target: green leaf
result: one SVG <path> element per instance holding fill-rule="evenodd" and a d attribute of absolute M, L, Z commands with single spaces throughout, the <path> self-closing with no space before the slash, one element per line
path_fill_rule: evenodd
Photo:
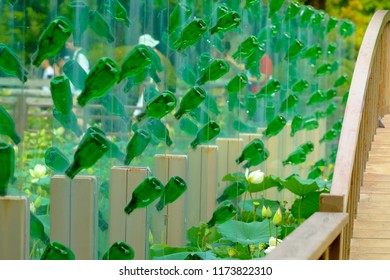
<path fill-rule="evenodd" d="M 249 186 L 248 191 L 252 193 L 257 192 L 263 191 L 270 188 L 276 187 L 280 188 L 281 186 L 280 182 L 278 180 L 279 178 L 273 175 L 267 175 L 269 176 L 265 176 L 263 182 L 259 184 L 249 184 Z"/>
<path fill-rule="evenodd" d="M 320 180 L 304 179 L 299 176 L 295 175 L 293 176 L 292 176 L 288 179 L 279 179 L 279 182 L 289 190 L 293 193 L 301 197 L 314 192 L 318 191 L 320 188 L 319 184 L 322 185 Z"/>
<path fill-rule="evenodd" d="M 321 192 L 313 192 L 315 193 L 310 193 L 306 195 L 303 199 L 296 199 L 293 204 L 291 210 L 292 215 L 296 218 L 299 218 L 299 207 L 300 209 L 300 218 L 304 218 L 305 219 L 309 218 L 312 214 L 318 211 L 319 211 L 320 200 L 320 196 Z"/>
<path fill-rule="evenodd" d="M 217 226 L 219 231 L 225 239 L 233 242 L 237 242 L 243 245 L 248 245 L 268 242 L 270 237 L 269 229 L 269 225 L 267 220 L 260 222 L 255 222 L 247 223 L 239 221 L 232 220 Z M 271 234 L 275 235 L 275 227 L 271 222 Z"/>
<path fill-rule="evenodd" d="M 235 182 L 241 180 L 246 180 L 245 176 L 243 172 L 236 172 L 234 173 L 230 173 L 226 175 L 222 178 L 222 181 L 226 181 Z"/>

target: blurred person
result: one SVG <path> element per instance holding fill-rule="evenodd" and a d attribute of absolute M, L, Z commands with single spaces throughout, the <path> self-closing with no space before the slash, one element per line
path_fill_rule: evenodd
<path fill-rule="evenodd" d="M 51 80 L 55 75 L 54 69 L 51 64 L 49 58 L 48 60 L 47 58 L 43 60 L 41 64 L 41 68 L 43 69 L 42 78 L 42 79 L 47 80 L 47 79 Z M 45 91 L 49 91 L 49 87 L 48 86 L 44 86 L 41 88 Z"/>

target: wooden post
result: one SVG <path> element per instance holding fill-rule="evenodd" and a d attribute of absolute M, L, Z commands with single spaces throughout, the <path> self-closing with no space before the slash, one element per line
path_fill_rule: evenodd
<path fill-rule="evenodd" d="M 0 260 L 25 260 L 29 259 L 30 239 L 30 222 L 29 201 L 29 197 L 15 196 L 5 196 L 0 198 Z"/>
<path fill-rule="evenodd" d="M 98 219 L 98 208 L 97 208 L 98 194 L 97 181 L 95 176 L 77 176 L 72 180 L 62 175 L 55 175 L 51 181 L 51 197 L 50 220 L 51 226 L 50 239 L 53 241 L 58 241 L 69 247 L 75 254 L 76 260 L 92 260 L 97 259 L 98 245 L 97 247 Z"/>
<path fill-rule="evenodd" d="M 124 241 L 133 247 L 135 251 L 135 259 L 139 260 L 143 260 L 147 258 L 148 243 L 147 220 L 146 208 L 137 209 L 129 215 L 124 212 L 124 208 L 131 199 L 133 190 L 146 178 L 150 175 L 150 171 L 148 168 L 128 167 L 112 167 L 110 178 L 110 215 L 109 238 L 110 246 L 115 242 L 120 241 Z"/>
<path fill-rule="evenodd" d="M 216 207 L 217 172 L 217 155 L 218 147 L 213 145 L 211 146 L 200 145 L 194 150 L 190 148 L 188 152 L 188 209 L 192 209 L 188 213 L 187 219 L 188 227 L 199 226 L 199 221 L 206 222 L 211 218 L 212 214 Z"/>
<path fill-rule="evenodd" d="M 187 200 L 187 192 L 173 202 L 173 203 L 167 205 L 160 213 L 154 208 L 158 201 L 158 199 L 151 208 L 152 214 L 152 226 L 151 230 L 154 237 L 158 237 L 163 236 L 165 240 L 163 241 L 170 246 L 177 247 L 185 245 L 186 235 L 186 219 L 185 219 Z M 155 155 L 154 160 L 154 176 L 159 179 L 165 186 L 172 176 L 178 176 L 187 181 L 187 156 L 183 155 L 161 155 Z"/>
<path fill-rule="evenodd" d="M 222 181 L 222 178 L 229 173 L 232 173 L 242 171 L 242 168 L 236 164 L 235 160 L 239 157 L 242 151 L 243 147 L 243 140 L 235 138 L 219 138 L 216 140 L 216 144 L 218 147 L 218 160 L 217 164 L 218 168 L 218 191 L 222 191 L 228 184 L 228 183 Z"/>

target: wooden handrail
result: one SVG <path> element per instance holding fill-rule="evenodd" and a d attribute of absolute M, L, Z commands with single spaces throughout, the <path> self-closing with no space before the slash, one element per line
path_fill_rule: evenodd
<path fill-rule="evenodd" d="M 340 138 L 330 194 L 322 195 L 320 205 L 320 212 L 314 214 L 284 240 L 282 244 L 268 255 L 265 259 L 317 259 L 323 257 L 346 259 L 349 257 L 350 243 L 357 204 L 369 151 L 378 123 L 378 117 L 390 112 L 390 48 L 388 44 L 390 40 L 390 11 L 378 11 L 374 15 L 368 27 L 359 52 L 353 75 Z M 341 213 L 328 213 L 330 212 L 343 212 Z"/>
<path fill-rule="evenodd" d="M 357 59 L 351 83 L 348 100 L 345 112 L 342 131 L 340 137 L 331 190 L 330 197 L 343 197 L 342 205 L 337 206 L 344 212 L 349 212 L 349 221 L 344 238 L 344 247 L 343 258 L 349 258 L 349 248 L 355 214 L 360 192 L 360 187 L 362 183 L 367 160 L 372 141 L 378 124 L 378 118 L 389 112 L 390 98 L 390 48 L 388 44 L 390 37 L 390 11 L 377 11 L 372 18 L 365 34 Z M 321 208 L 328 208 L 327 205 L 322 205 Z M 322 201 L 332 201 L 332 199 L 326 199 Z"/>
<path fill-rule="evenodd" d="M 315 260 L 320 258 L 328 248 L 335 249 L 337 253 L 335 254 L 330 253 L 331 256 L 338 255 L 338 246 L 331 246 L 343 230 L 348 220 L 348 213 L 335 213 L 317 212 L 302 224 L 277 247 L 277 250 L 272 251 L 265 259 L 270 260 L 294 259 L 297 260 Z M 332 258 L 337 258 L 337 256 Z"/>

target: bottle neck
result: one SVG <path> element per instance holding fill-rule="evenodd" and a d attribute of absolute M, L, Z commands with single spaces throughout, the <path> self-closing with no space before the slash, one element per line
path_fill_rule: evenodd
<path fill-rule="evenodd" d="M 74 162 L 66 169 L 65 174 L 71 179 L 73 179 L 82 169 L 82 168 L 78 162 L 79 161 L 74 160 Z"/>

